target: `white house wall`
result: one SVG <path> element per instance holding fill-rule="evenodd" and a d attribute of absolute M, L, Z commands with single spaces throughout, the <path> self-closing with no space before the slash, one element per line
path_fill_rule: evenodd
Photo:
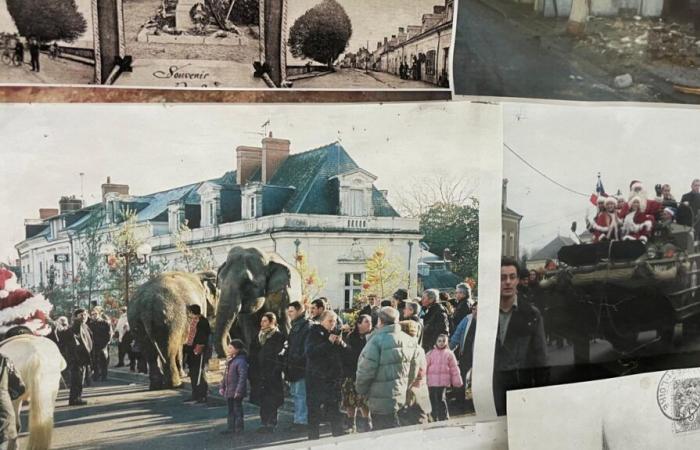
<path fill-rule="evenodd" d="M 295 242 L 299 240 L 299 251 L 306 255 L 309 268 L 316 269 L 324 287 L 320 294 L 327 297 L 334 308 L 342 308 L 344 300 L 345 273 L 362 273 L 366 271 L 366 259 L 353 260 L 347 257 L 354 243 L 361 249 L 366 257 L 370 257 L 377 248 L 381 246 L 391 258 L 395 258 L 400 267 L 410 273 L 412 290 L 417 289 L 417 252 L 420 234 L 340 233 L 308 233 L 301 230 L 297 232 L 273 232 L 272 237 L 268 234 L 229 238 L 198 245 L 192 245 L 193 249 L 211 249 L 212 255 L 217 266 L 225 262 L 229 250 L 235 246 L 252 247 L 268 252 L 276 252 L 293 266 L 297 248 Z M 155 251 L 151 257 L 164 257 L 175 265 L 181 256 L 173 247 Z M 413 242 L 410 272 L 408 268 L 409 241 Z"/>
<path fill-rule="evenodd" d="M 449 61 L 446 67 L 444 55 L 449 54 L 449 50 L 452 40 L 452 32 L 450 28 L 446 28 L 439 33 L 435 32 L 427 34 L 421 38 L 393 49 L 383 55 L 382 60 L 382 70 L 398 75 L 400 63 L 404 58 L 410 67 L 412 63 L 413 57 L 421 53 L 426 54 L 431 50 L 436 52 L 436 70 L 434 74 L 430 76 L 426 75 L 426 65 L 422 66 L 421 80 L 437 84 L 439 77 L 444 69 L 449 74 Z"/>

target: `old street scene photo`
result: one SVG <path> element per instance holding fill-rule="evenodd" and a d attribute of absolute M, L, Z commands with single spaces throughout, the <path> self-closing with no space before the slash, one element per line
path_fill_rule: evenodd
<path fill-rule="evenodd" d="M 459 329 L 466 334 L 478 294 L 479 186 L 484 152 L 500 148 L 500 107 L 459 103 L 405 104 L 396 105 L 292 106 L 11 105 L 0 111 L 3 155 L 13 163 L 0 201 L 5 207 L 0 232 L 0 352 L 12 359 L 28 387 L 38 375 L 42 387 L 21 410 L 20 446 L 63 448 L 99 449 L 254 448 L 388 428 L 447 420 L 465 421 L 473 412 L 469 377 L 461 363 Z M 387 339 L 399 346 L 381 360 L 398 357 L 401 364 L 374 366 Z M 42 356 L 40 368 L 25 365 L 35 354 Z M 53 424 L 35 417 L 53 417 Z"/>
<path fill-rule="evenodd" d="M 183 88 L 264 88 L 268 87 L 260 69 L 266 61 L 264 38 L 260 21 L 265 12 L 264 3 L 283 3 L 257 0 L 109 0 L 104 3 L 116 2 L 116 9 L 101 7 L 104 18 L 99 31 L 105 41 L 101 44 L 111 50 L 110 42 L 116 40 L 120 47 L 117 52 L 121 62 L 116 67 L 116 72 L 109 78 L 112 63 L 107 63 L 103 75 L 103 83 L 124 86 Z M 118 20 L 111 20 L 116 13 Z"/>
<path fill-rule="evenodd" d="M 455 93 L 462 95 L 552 99 L 559 100 L 667 102 L 700 104 L 700 3 L 690 0 L 460 0 L 454 57 Z"/>
<path fill-rule="evenodd" d="M 700 117 L 697 111 L 667 109 L 552 106 L 509 104 L 504 109 L 503 221 L 500 314 L 494 385 L 504 400 L 506 390 L 583 381 L 696 366 L 700 348 L 700 295 L 698 287 L 700 180 L 696 164 L 697 122 Z"/>
<path fill-rule="evenodd" d="M 94 26 L 90 0 L 0 0 L 0 84 L 92 84 L 95 80 Z"/>
<path fill-rule="evenodd" d="M 424 89 L 450 88 L 450 53 L 453 38 L 454 0 L 390 0 L 379 2 L 364 0 L 295 0 L 288 2 L 287 26 L 286 76 L 287 84 L 295 88 L 322 89 Z"/>

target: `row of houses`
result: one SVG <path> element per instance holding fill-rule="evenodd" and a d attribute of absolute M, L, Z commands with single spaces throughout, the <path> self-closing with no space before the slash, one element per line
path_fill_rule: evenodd
<path fill-rule="evenodd" d="M 429 282 L 430 269 L 445 270 L 445 261 L 428 252 L 422 243 L 418 219 L 401 217 L 387 199 L 387 193 L 377 189 L 375 175 L 358 166 L 341 144 L 337 142 L 299 153 L 291 153 L 289 140 L 275 138 L 270 134 L 259 147 L 241 146 L 236 148 L 236 169 L 219 177 L 146 195 L 133 195 L 128 185 L 113 183 L 109 177 L 102 187 L 102 202 L 87 206 L 74 197 L 61 197 L 58 209 L 44 208 L 39 210 L 39 218 L 25 220 L 25 239 L 16 245 L 24 285 L 36 290 L 50 283 L 58 285 L 69 283 L 84 261 L 80 261 L 81 249 L 86 245 L 84 232 L 93 217 L 103 217 L 100 232 L 107 236 L 123 219 L 120 211 L 130 210 L 135 214 L 134 235 L 153 249 L 149 257 L 167 261 L 170 268 L 174 266 L 181 254 L 177 247 L 180 238 L 191 248 L 207 252 L 215 266 L 222 264 L 232 246 L 255 247 L 265 251 L 276 252 L 291 264 L 300 253 L 306 254 L 309 265 L 317 269 L 319 278 L 325 284 L 322 292 L 336 308 L 350 307 L 365 278 L 366 260 L 380 247 L 408 274 L 406 286 L 414 294 L 424 287 L 448 287 L 423 285 L 421 278 Z M 191 231 L 181 235 L 182 224 L 186 224 Z"/>
<path fill-rule="evenodd" d="M 384 37 L 383 41 L 377 42 L 376 48 L 372 51 L 367 48 L 360 48 L 356 53 L 346 53 L 340 64 L 345 67 L 385 72 L 399 76 L 402 64 L 409 68 L 411 78 L 425 81 L 440 86 L 449 86 L 449 56 L 452 40 L 454 12 L 454 0 L 445 0 L 444 5 L 437 5 L 433 7 L 433 11 L 422 16 L 420 25 L 409 25 L 405 27 L 399 27 L 397 33 Z"/>
<path fill-rule="evenodd" d="M 594 16 L 616 16 L 621 14 L 636 15 L 647 17 L 660 17 L 664 8 L 664 0 L 587 0 L 590 10 L 590 14 Z M 517 3 L 531 4 L 534 10 L 547 17 L 568 17 L 572 9 L 573 0 L 513 0 Z"/>

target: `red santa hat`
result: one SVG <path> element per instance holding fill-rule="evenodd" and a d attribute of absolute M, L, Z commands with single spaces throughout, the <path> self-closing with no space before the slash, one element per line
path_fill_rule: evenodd
<path fill-rule="evenodd" d="M 639 187 L 643 189 L 643 185 L 641 181 L 637 180 L 635 180 L 631 181 L 629 188 L 631 192 L 632 191 L 637 187 Z"/>
<path fill-rule="evenodd" d="M 34 334 L 41 335 L 48 335 L 50 332 L 50 327 L 47 322 L 48 315 L 54 306 L 40 294 L 34 294 L 18 285 L 15 274 L 6 268 L 0 268 L 0 334 L 4 334 L 11 328 L 18 325 L 22 325 L 28 327 Z"/>
<path fill-rule="evenodd" d="M 8 269 L 4 267 L 0 267 L 0 299 L 8 297 L 9 293 L 20 287 L 18 283 L 17 284 L 17 279 L 14 273 Z"/>

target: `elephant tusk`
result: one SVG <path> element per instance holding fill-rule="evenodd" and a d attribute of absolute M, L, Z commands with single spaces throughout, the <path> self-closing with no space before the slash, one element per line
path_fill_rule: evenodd
<path fill-rule="evenodd" d="M 246 271 L 246 275 L 248 279 L 248 280 L 252 282 L 254 279 L 254 277 L 252 273 L 248 268 Z"/>

